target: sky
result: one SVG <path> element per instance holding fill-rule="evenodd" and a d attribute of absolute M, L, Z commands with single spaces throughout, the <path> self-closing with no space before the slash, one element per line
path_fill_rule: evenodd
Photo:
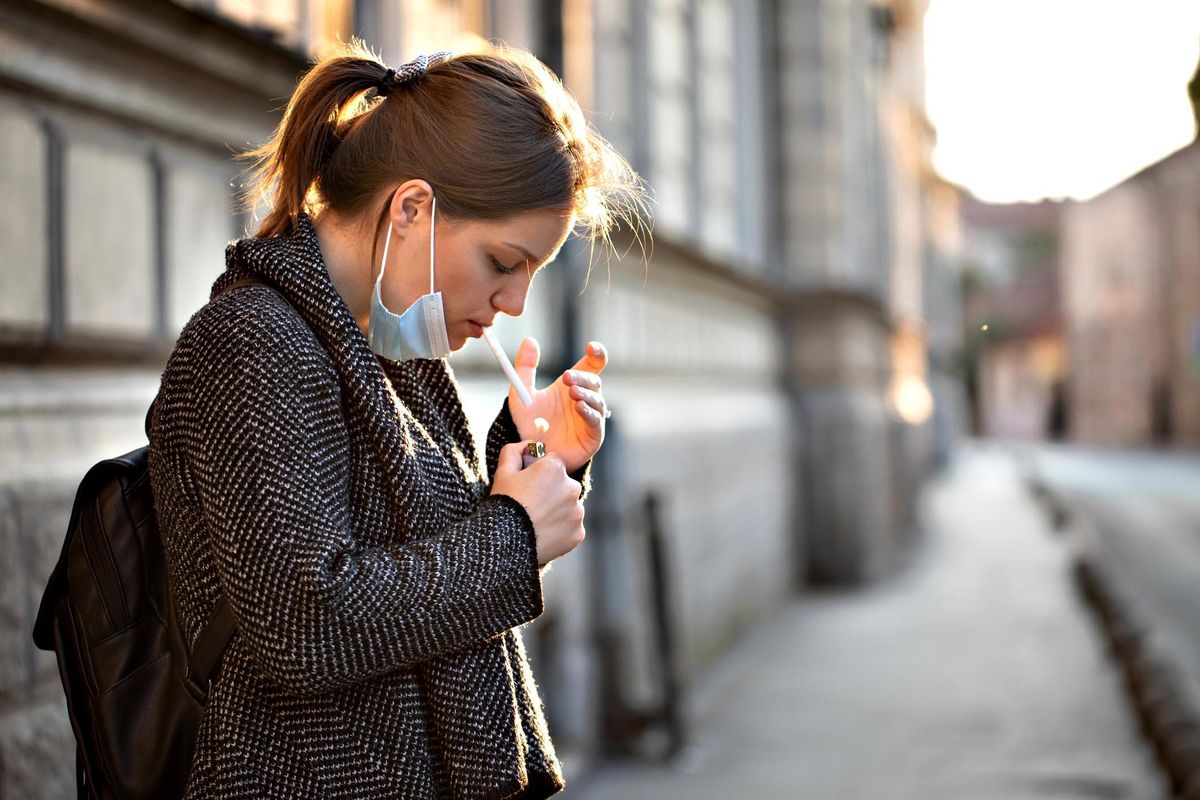
<path fill-rule="evenodd" d="M 933 163 L 941 175 L 989 202 L 1014 202 L 1048 197 L 1088 199 L 1190 142 L 1195 129 L 1186 87 L 1200 57 L 1200 0 L 931 0 L 925 20 L 926 110 L 938 134 Z"/>

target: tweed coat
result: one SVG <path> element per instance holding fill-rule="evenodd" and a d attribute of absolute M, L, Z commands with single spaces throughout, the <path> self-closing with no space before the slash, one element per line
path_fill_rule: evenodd
<path fill-rule="evenodd" d="M 231 242 L 209 302 L 185 326 L 167 363 L 150 418 L 150 472 L 174 601 L 190 643 L 195 641 L 222 593 L 228 598 L 239 627 L 227 650 L 200 729 L 186 797 L 539 798 L 553 795 L 565 785 L 517 626 L 540 616 L 543 600 L 532 522 L 522 505 L 509 496 L 488 494 L 500 447 L 520 438 L 505 403 L 486 437 L 486 473 L 474 446 L 451 367 L 445 360 L 390 361 L 376 356 L 329 278 L 312 221 L 302 212 L 291 235 Z M 275 287 L 253 285 L 224 290 L 243 277 L 255 277 Z M 588 488 L 588 464 L 573 475 Z"/>

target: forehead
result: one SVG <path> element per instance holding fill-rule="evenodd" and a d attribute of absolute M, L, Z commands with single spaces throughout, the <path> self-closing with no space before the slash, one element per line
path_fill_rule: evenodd
<path fill-rule="evenodd" d="M 523 249 L 538 258 L 546 258 L 558 249 L 569 234 L 574 221 L 572 214 L 554 210 L 536 210 L 521 212 L 499 220 L 474 220 L 463 222 L 461 226 L 463 233 L 482 240 L 486 244 L 491 244 L 519 252 Z"/>

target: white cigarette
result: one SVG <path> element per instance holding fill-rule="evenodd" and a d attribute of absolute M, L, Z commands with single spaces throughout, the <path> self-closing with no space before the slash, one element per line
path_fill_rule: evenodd
<path fill-rule="evenodd" d="M 490 327 L 482 328 L 484 339 L 492 351 L 496 359 L 517 392 L 524 405 L 528 407 L 532 405 L 533 401 L 528 389 L 522 382 L 511 362 L 508 358 Z"/>

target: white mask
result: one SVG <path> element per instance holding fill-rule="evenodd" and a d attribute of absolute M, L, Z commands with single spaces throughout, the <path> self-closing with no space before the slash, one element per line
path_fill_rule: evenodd
<path fill-rule="evenodd" d="M 383 357 L 397 361 L 419 358 L 445 358 L 451 354 L 441 292 L 434 292 L 434 250 L 436 211 L 436 196 L 431 206 L 430 243 L 430 292 L 420 297 L 402 314 L 396 315 L 384 306 L 381 296 L 381 285 L 387 263 L 387 256 L 392 233 L 392 225 L 390 221 L 383 251 L 383 262 L 374 287 L 368 327 L 368 339 L 372 351 Z"/>

